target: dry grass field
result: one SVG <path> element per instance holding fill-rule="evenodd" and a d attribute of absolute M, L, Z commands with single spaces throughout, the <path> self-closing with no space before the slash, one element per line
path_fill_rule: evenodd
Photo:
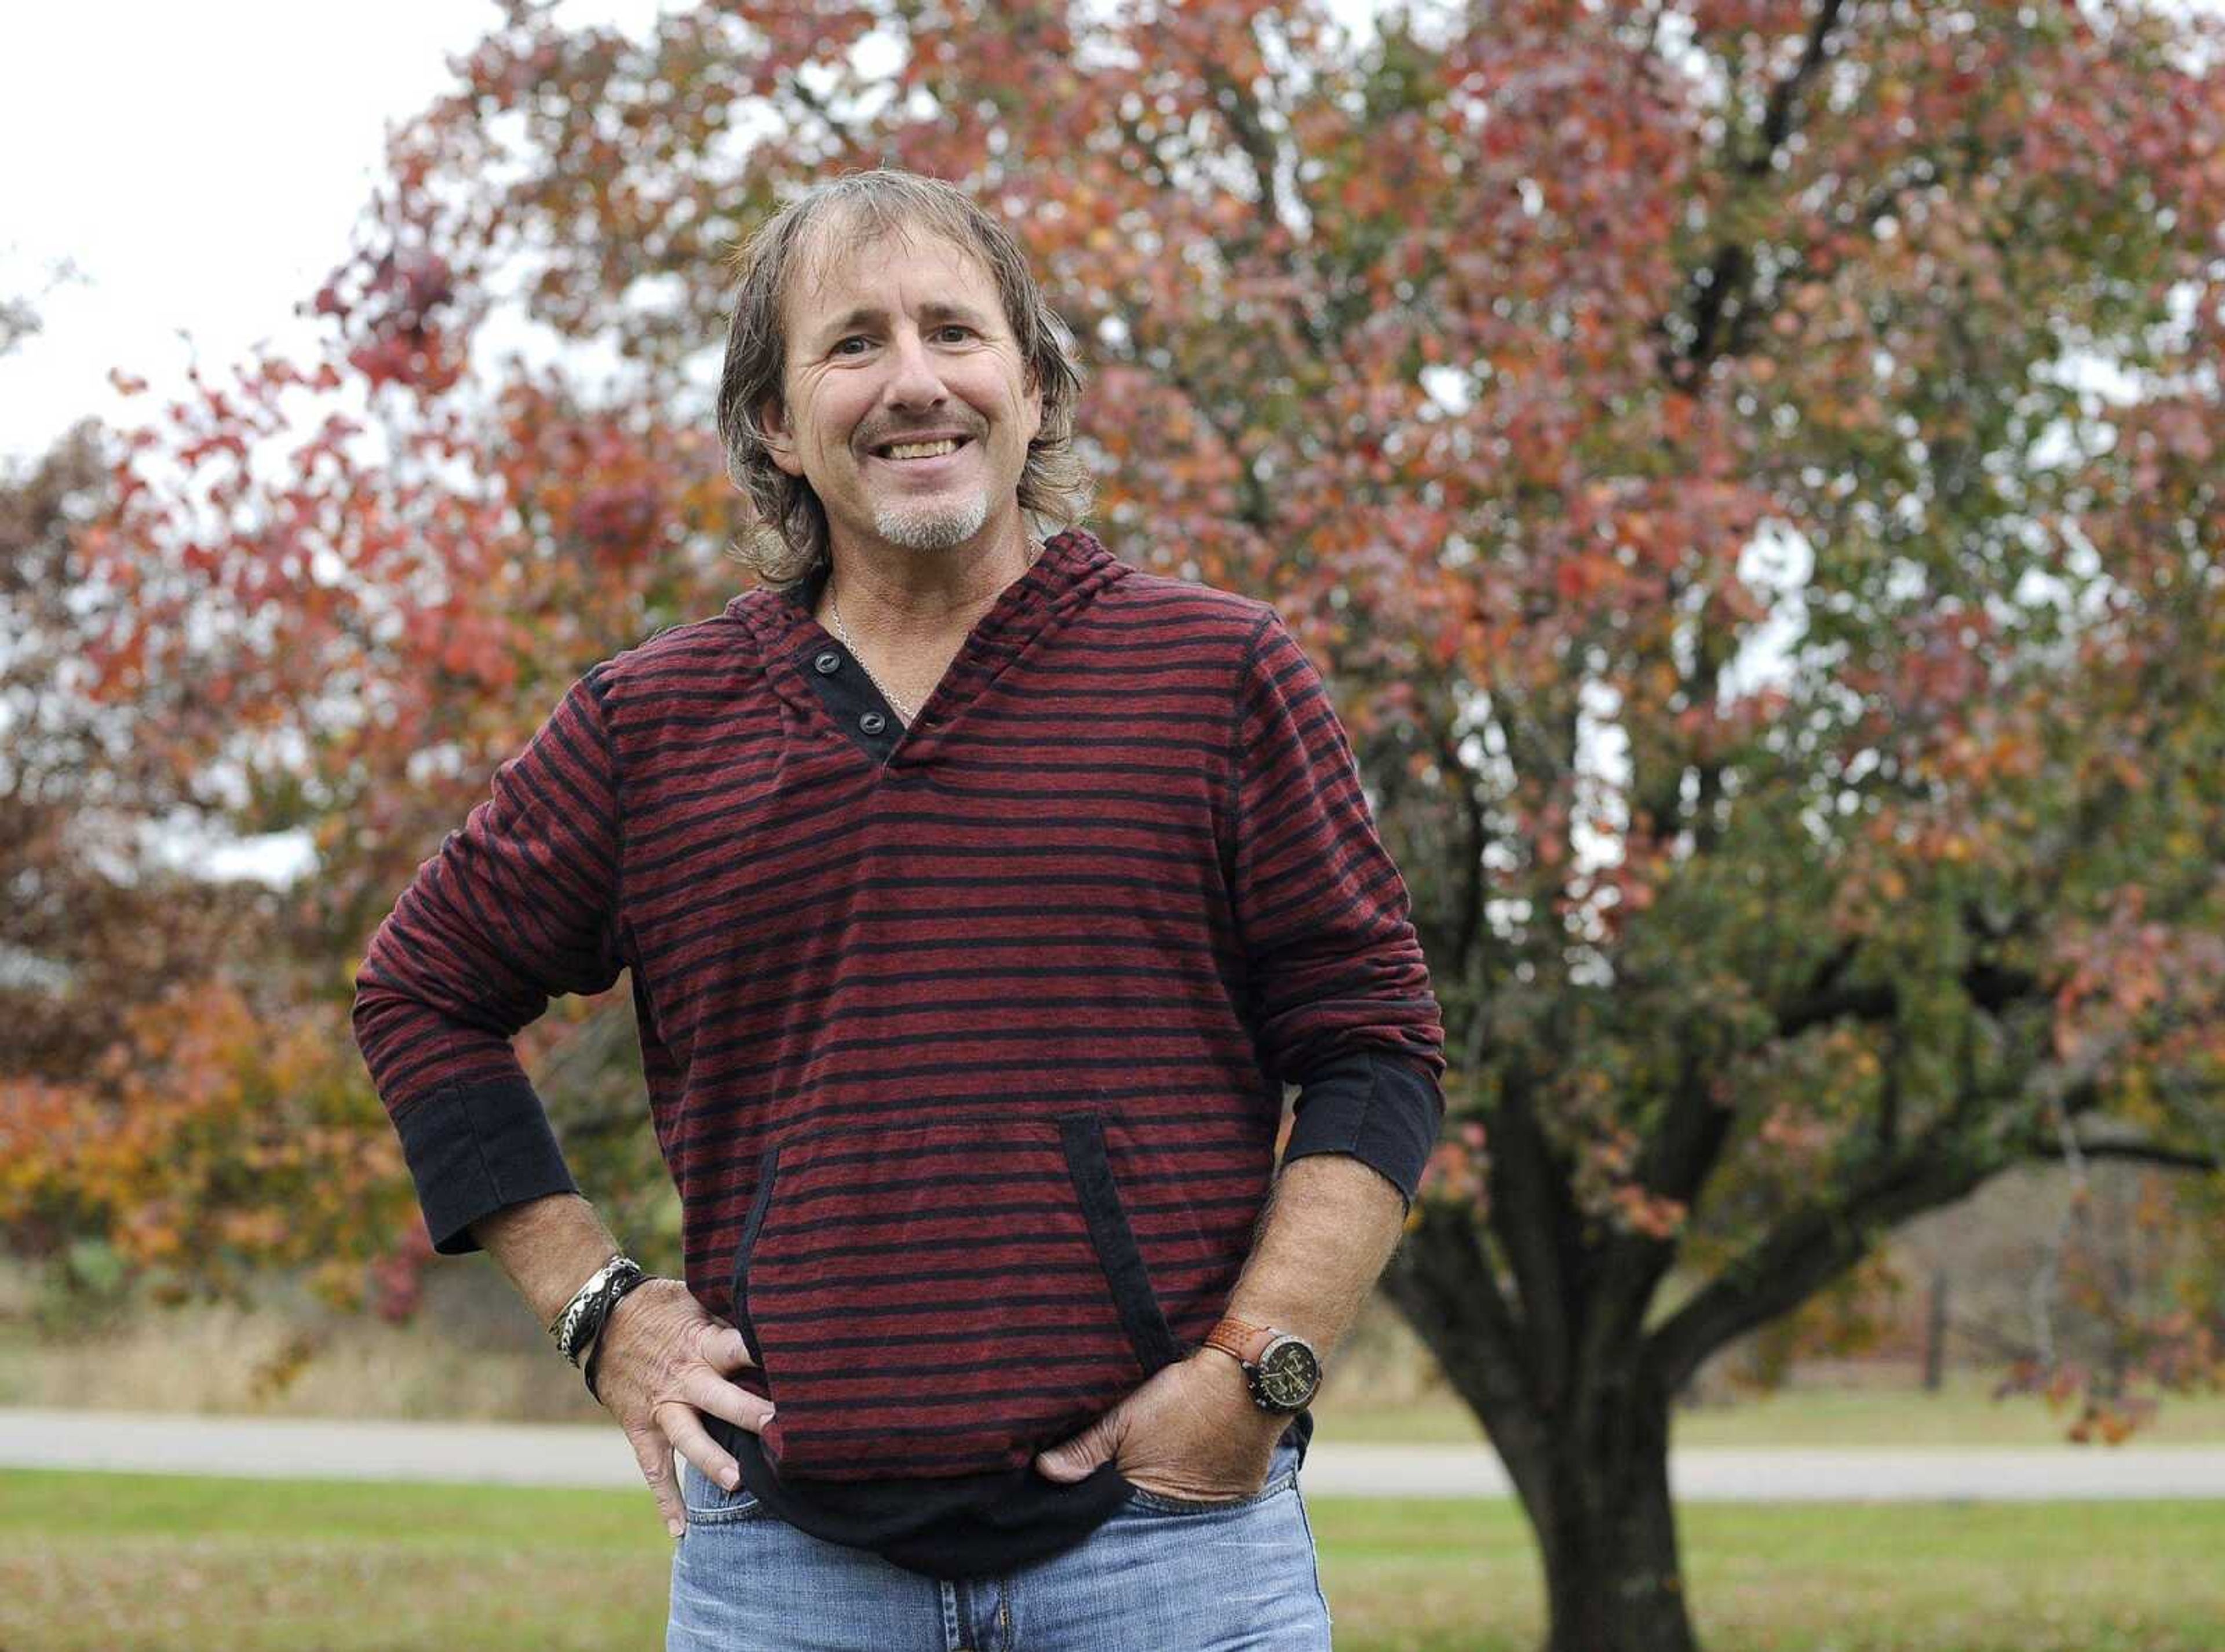
<path fill-rule="evenodd" d="M 425 1312 L 408 1327 L 332 1313 L 280 1295 L 266 1308 L 143 1309 L 115 1316 L 92 1335 L 67 1339 L 37 1334 L 23 1311 L 22 1288 L 0 1276 L 0 1406 L 420 1420 L 593 1421 L 601 1415 L 484 1257 L 436 1275 Z M 1911 1371 L 1851 1368 L 1774 1393 L 1681 1410 L 1675 1436 L 1679 1446 L 2041 1446 L 2062 1440 L 2070 1417 L 2030 1396 L 1995 1402 L 1985 1373 L 1955 1370 L 1940 1394 L 1923 1394 Z M 1371 1302 L 1334 1363 L 1317 1413 L 1324 1441 L 1467 1443 L 1482 1437 L 1410 1332 L 1380 1302 Z M 2149 1444 L 2225 1441 L 2225 1393 L 2170 1398 L 2138 1440 Z"/>

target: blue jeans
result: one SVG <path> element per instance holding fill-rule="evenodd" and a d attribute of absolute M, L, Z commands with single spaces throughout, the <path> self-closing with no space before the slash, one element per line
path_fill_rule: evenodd
<path fill-rule="evenodd" d="M 1191 1504 L 1136 1491 L 1123 1509 L 1077 1547 L 1005 1576 L 940 1580 L 904 1570 L 871 1553 L 822 1541 L 769 1515 L 745 1489 L 727 1492 L 681 1461 L 688 1526 L 675 1554 L 666 1652 L 1326 1652 L 1331 1646 L 1328 1609 L 1318 1581 L 1314 1544 L 1297 1483 L 1299 1448 L 1278 1443 L 1262 1491 L 1237 1503 Z"/>

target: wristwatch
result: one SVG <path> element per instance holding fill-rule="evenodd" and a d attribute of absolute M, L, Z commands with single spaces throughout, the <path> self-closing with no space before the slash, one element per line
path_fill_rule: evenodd
<path fill-rule="evenodd" d="M 1322 1362 L 1311 1345 L 1301 1338 L 1275 1327 L 1257 1326 L 1239 1319 L 1226 1316 L 1208 1332 L 1201 1345 L 1218 1349 L 1237 1359 L 1246 1373 L 1252 1400 L 1261 1411 L 1281 1415 L 1295 1414 L 1307 1406 L 1317 1392 L 1322 1378 Z"/>

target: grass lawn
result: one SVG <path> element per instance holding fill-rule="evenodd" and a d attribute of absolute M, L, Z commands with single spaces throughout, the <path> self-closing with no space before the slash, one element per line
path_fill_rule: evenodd
<path fill-rule="evenodd" d="M 477 1652 L 592 1652 L 660 1646 L 669 1548 L 644 1492 L 499 1489 L 0 1472 L 0 1649 L 13 1652 L 397 1652 L 465 1646 Z M 2225 1505 L 2190 1503 L 2138 1504 L 1693 1507 L 1685 1520 L 1689 1580 L 1709 1652 L 2184 1652 L 2225 1647 Z M 1326 1498 L 1308 1501 L 1342 1652 L 1531 1652 L 1540 1624 L 1535 1566 L 1521 1516 L 1507 1503 Z"/>
<path fill-rule="evenodd" d="M 1746 1398 L 1731 1406 L 1678 1411 L 1673 1423 L 1673 1444 L 1683 1447 L 1867 1446 L 2012 1447 L 2062 1446 L 2075 1415 L 2029 1396 L 1994 1402 L 1988 1379 L 1972 1373 L 1955 1373 L 1937 1395 L 1913 1389 L 1808 1389 Z M 1450 1398 L 1435 1397 L 1394 1408 L 1340 1401 L 1332 1389 L 1315 1408 L 1322 1441 L 1342 1443 L 1471 1443 L 1483 1438 L 1471 1414 Z M 2225 1442 L 2225 1394 L 2168 1396 L 2128 1444 L 2151 1446 Z"/>

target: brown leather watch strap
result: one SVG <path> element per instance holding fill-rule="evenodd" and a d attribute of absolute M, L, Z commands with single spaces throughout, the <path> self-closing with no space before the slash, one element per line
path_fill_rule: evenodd
<path fill-rule="evenodd" d="M 1247 1365 L 1253 1364 L 1276 1334 L 1271 1327 L 1258 1326 L 1229 1315 L 1217 1322 L 1207 1334 L 1201 1345 L 1217 1348 Z"/>

